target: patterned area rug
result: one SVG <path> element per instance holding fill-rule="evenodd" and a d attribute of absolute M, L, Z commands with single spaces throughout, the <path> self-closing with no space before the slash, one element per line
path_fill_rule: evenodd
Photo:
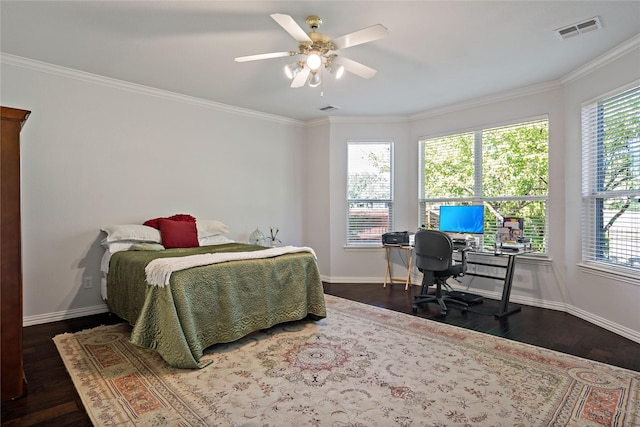
<path fill-rule="evenodd" d="M 131 425 L 148 426 L 414 426 L 640 426 L 640 373 L 619 368 L 327 295 L 328 317 L 318 322 L 302 321 L 278 326 L 232 343 L 210 347 L 204 357 L 213 363 L 201 370 L 183 370 L 170 367 L 154 352 L 128 344 L 130 326 L 122 324 L 56 336 L 54 340 L 92 421 L 97 426 Z"/>

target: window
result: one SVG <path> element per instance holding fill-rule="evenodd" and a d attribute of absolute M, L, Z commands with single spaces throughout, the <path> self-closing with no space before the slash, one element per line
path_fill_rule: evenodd
<path fill-rule="evenodd" d="M 547 246 L 548 158 L 548 120 L 544 119 L 507 126 L 420 140 L 420 181 L 419 220 L 424 227 L 439 229 L 439 206 L 475 204 L 485 206 L 483 245 L 493 245 L 497 229 L 502 226 L 504 217 L 520 217 L 524 219 L 524 236 L 530 238 L 533 246 L 539 252 L 546 252 Z"/>
<path fill-rule="evenodd" d="M 348 142 L 347 187 L 347 245 L 381 245 L 381 235 L 390 230 L 393 224 L 392 147 L 391 142 L 377 143 Z"/>
<path fill-rule="evenodd" d="M 583 146 L 582 185 L 582 217 L 583 231 L 582 254 L 584 262 L 625 269 L 633 273 L 640 273 L 640 87 L 636 87 L 613 96 L 584 105 L 582 109 L 582 142 Z"/>

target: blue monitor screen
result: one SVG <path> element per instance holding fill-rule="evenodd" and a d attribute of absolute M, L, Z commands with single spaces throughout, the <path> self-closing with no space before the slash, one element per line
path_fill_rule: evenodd
<path fill-rule="evenodd" d="M 484 234 L 484 206 L 480 205 L 471 205 L 469 206 L 440 206 L 439 230 L 445 232 L 457 233 L 480 234 Z"/>

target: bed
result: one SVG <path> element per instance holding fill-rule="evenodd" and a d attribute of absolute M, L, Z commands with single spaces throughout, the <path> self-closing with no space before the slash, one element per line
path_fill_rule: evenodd
<path fill-rule="evenodd" d="M 168 364 L 180 368 L 200 368 L 207 366 L 199 361 L 206 348 L 215 344 L 234 341 L 255 331 L 269 328 L 277 324 L 307 318 L 317 320 L 326 317 L 324 293 L 313 249 L 292 247 L 272 249 L 261 246 L 238 243 L 223 239 L 216 244 L 185 248 L 158 249 L 157 241 L 130 245 L 126 250 L 107 251 L 106 298 L 109 311 L 133 325 L 130 341 L 141 347 L 156 350 Z M 163 280 L 152 277 L 150 267 L 160 263 L 165 275 Z M 186 268 L 167 272 L 166 267 L 176 263 Z"/>

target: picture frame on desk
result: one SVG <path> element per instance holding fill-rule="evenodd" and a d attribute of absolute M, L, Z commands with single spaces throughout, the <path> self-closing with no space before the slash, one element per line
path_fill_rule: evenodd
<path fill-rule="evenodd" d="M 517 229 L 522 231 L 524 228 L 524 218 L 520 217 L 505 217 L 503 220 L 503 227 L 505 227 L 511 229 Z"/>
<path fill-rule="evenodd" d="M 524 218 L 520 217 L 505 217 L 503 220 L 503 226 L 500 230 L 504 230 L 509 233 L 507 238 L 502 241 L 510 240 L 514 241 L 524 236 Z"/>
<path fill-rule="evenodd" d="M 496 232 L 496 236 L 495 240 L 496 244 L 500 244 L 503 242 L 511 240 L 511 229 L 510 229 L 506 227 L 499 227 Z"/>

